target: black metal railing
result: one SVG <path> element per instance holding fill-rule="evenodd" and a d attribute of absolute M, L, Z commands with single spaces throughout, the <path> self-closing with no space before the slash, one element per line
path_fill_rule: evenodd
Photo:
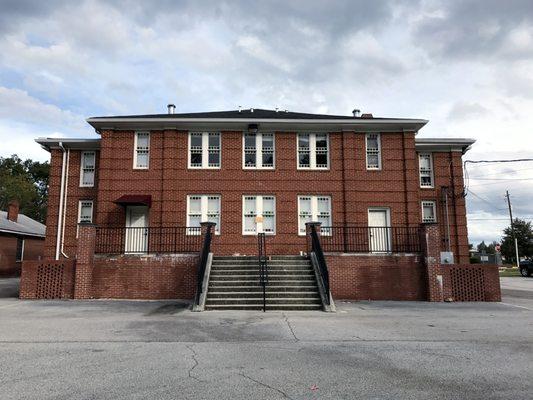
<path fill-rule="evenodd" d="M 96 234 L 95 253 L 100 254 L 139 254 L 162 253 L 179 253 L 198 252 L 202 242 L 201 231 L 201 227 L 183 227 L 175 226 L 173 227 L 96 227 Z"/>
<path fill-rule="evenodd" d="M 215 223 L 207 222 L 209 223 L 202 223 L 205 227 L 205 231 L 204 238 L 200 254 L 198 266 L 197 279 L 197 288 L 195 302 L 196 305 L 199 305 L 201 295 L 203 291 L 203 283 L 208 260 L 209 258 L 212 236 L 215 227 Z"/>
<path fill-rule="evenodd" d="M 268 267 L 266 251 L 266 237 L 265 233 L 258 233 L 258 260 L 259 270 L 260 284 L 262 288 L 263 292 L 263 311 L 266 312 L 266 287 L 268 283 Z"/>
<path fill-rule="evenodd" d="M 324 256 L 320 238 L 317 231 L 317 225 L 313 224 L 307 224 L 308 236 L 310 240 L 310 248 L 311 252 L 315 255 L 317 263 L 318 269 L 324 290 L 324 299 L 327 305 L 331 304 L 330 303 L 329 272 L 328 271 L 326 260 Z"/>
<path fill-rule="evenodd" d="M 420 226 L 414 226 L 375 227 L 361 226 L 324 226 L 320 228 L 321 246 L 324 252 L 366 253 L 417 253 L 421 251 L 420 238 Z"/>

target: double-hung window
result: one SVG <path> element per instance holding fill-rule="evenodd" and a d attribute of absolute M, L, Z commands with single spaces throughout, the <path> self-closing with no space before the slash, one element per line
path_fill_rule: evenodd
<path fill-rule="evenodd" d="M 275 155 L 274 134 L 273 133 L 253 132 L 244 132 L 244 142 L 243 167 L 246 169 L 274 169 Z"/>
<path fill-rule="evenodd" d="M 80 187 L 93 187 L 95 178 L 95 151 L 85 151 L 81 153 L 80 178 Z"/>
<path fill-rule="evenodd" d="M 199 227 L 201 222 L 215 222 L 215 235 L 220 233 L 221 198 L 220 195 L 189 195 L 187 198 L 187 227 L 194 228 L 188 230 L 187 234 L 195 234 L 199 235 L 200 233 Z"/>
<path fill-rule="evenodd" d="M 134 167 L 136 169 L 149 169 L 149 157 L 150 135 L 148 132 L 136 132 L 135 135 Z"/>
<path fill-rule="evenodd" d="M 304 196 L 298 196 L 298 206 L 299 224 L 298 235 L 306 235 L 306 223 L 314 221 L 321 222 L 321 235 L 327 235 L 331 234 L 329 227 L 332 225 L 331 212 L 331 197 L 327 196 L 321 196 L 308 195 Z"/>
<path fill-rule="evenodd" d="M 433 188 L 433 162 L 431 153 L 419 153 L 419 168 L 420 186 L 424 188 Z"/>
<path fill-rule="evenodd" d="M 366 166 L 368 170 L 381 170 L 381 145 L 380 134 L 376 133 L 370 133 L 366 135 Z"/>
<path fill-rule="evenodd" d="M 220 168 L 221 152 L 221 137 L 219 132 L 189 132 L 189 168 Z"/>
<path fill-rule="evenodd" d="M 91 223 L 93 222 L 93 201 L 91 200 L 81 200 L 79 201 L 78 212 L 78 223 L 84 222 Z M 78 227 L 76 233 L 76 239 L 78 236 Z"/>
<path fill-rule="evenodd" d="M 267 234 L 275 234 L 275 196 L 249 196 L 245 195 L 243 198 L 243 235 L 254 235 L 263 232 Z"/>
<path fill-rule="evenodd" d="M 435 201 L 422 201 L 421 206 L 422 204 L 422 222 L 427 223 L 432 223 L 437 221 L 436 214 L 436 205 Z"/>
<path fill-rule="evenodd" d="M 329 169 L 329 138 L 327 133 L 299 133 L 297 138 L 298 158 L 298 169 Z"/>

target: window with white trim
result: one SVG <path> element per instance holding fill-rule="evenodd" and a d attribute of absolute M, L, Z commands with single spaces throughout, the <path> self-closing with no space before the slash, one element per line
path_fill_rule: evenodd
<path fill-rule="evenodd" d="M 419 153 L 419 167 L 420 187 L 433 188 L 433 162 L 431 153 Z"/>
<path fill-rule="evenodd" d="M 196 228 L 201 226 L 200 222 L 215 222 L 215 234 L 219 234 L 220 232 L 221 199 L 220 195 L 187 195 L 187 227 L 192 227 Z M 201 234 L 200 230 L 194 229 L 192 230 L 188 230 L 187 234 Z"/>
<path fill-rule="evenodd" d="M 320 196 L 311 195 L 307 196 L 298 196 L 298 208 L 299 224 L 298 235 L 306 235 L 306 223 L 316 221 L 321 223 L 321 235 L 327 235 L 331 234 L 328 228 L 332 226 L 331 211 L 331 197 L 327 196 Z"/>
<path fill-rule="evenodd" d="M 147 132 L 136 132 L 135 135 L 134 167 L 136 169 L 148 169 L 149 165 L 149 156 L 150 134 Z"/>
<path fill-rule="evenodd" d="M 83 222 L 85 222 L 92 223 L 93 219 L 93 201 L 91 200 L 81 200 L 80 199 L 79 204 L 78 223 Z"/>
<path fill-rule="evenodd" d="M 220 146 L 221 136 L 219 132 L 189 132 L 189 168 L 220 168 L 221 152 L 221 144 Z"/>
<path fill-rule="evenodd" d="M 23 261 L 24 253 L 25 240 L 22 238 L 17 238 L 16 257 L 16 262 L 18 262 Z"/>
<path fill-rule="evenodd" d="M 326 133 L 299 133 L 297 139 L 298 163 L 298 169 L 329 169 L 329 135 Z"/>
<path fill-rule="evenodd" d="M 274 133 L 252 132 L 244 132 L 243 139 L 244 142 L 243 146 L 244 150 L 243 155 L 243 168 L 248 169 L 274 169 L 275 157 Z"/>
<path fill-rule="evenodd" d="M 435 201 L 422 201 L 421 206 L 422 204 L 422 222 L 427 223 L 437 222 L 436 215 L 436 205 Z"/>
<path fill-rule="evenodd" d="M 243 235 L 254 235 L 261 231 L 267 234 L 275 234 L 275 207 L 275 196 L 243 196 Z"/>
<path fill-rule="evenodd" d="M 93 187 L 95 178 L 95 151 L 85 151 L 81 153 L 80 178 L 80 187 Z"/>
<path fill-rule="evenodd" d="M 366 165 L 368 170 L 377 170 L 381 169 L 381 152 L 380 133 L 370 133 L 366 135 Z"/>

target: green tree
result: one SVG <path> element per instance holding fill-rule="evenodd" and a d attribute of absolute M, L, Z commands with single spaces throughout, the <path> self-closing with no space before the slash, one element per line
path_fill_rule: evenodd
<path fill-rule="evenodd" d="M 533 254 L 533 231 L 531 223 L 517 218 L 513 222 L 514 228 L 514 232 L 516 235 L 520 257 L 532 258 Z M 501 253 L 505 256 L 506 260 L 516 262 L 513 229 L 511 226 L 504 229 L 504 234 L 501 245 Z"/>
<path fill-rule="evenodd" d="M 49 165 L 48 161 L 43 163 L 34 161 L 30 159 L 23 161 L 16 154 L 9 157 L 0 157 L 0 209 L 6 210 L 9 202 L 14 199 L 18 201 L 20 205 L 20 212 L 40 222 L 44 223 L 46 218 L 46 214 L 48 191 Z"/>
<path fill-rule="evenodd" d="M 483 240 L 482 242 L 477 245 L 477 251 L 481 253 L 485 252 L 486 254 L 487 250 L 487 246 Z"/>

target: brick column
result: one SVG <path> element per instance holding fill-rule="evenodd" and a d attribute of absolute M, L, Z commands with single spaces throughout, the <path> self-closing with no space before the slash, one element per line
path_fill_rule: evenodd
<path fill-rule="evenodd" d="M 93 275 L 94 259 L 96 235 L 96 226 L 91 223 L 83 223 L 79 223 L 78 241 L 76 261 L 74 299 L 89 299 L 93 297 Z"/>
<path fill-rule="evenodd" d="M 440 264 L 440 233 L 438 225 L 435 223 L 427 223 L 422 225 L 421 236 L 421 240 L 422 248 L 426 270 L 428 295 L 428 301 L 433 302 L 439 302 L 443 301 L 443 279 Z"/>

